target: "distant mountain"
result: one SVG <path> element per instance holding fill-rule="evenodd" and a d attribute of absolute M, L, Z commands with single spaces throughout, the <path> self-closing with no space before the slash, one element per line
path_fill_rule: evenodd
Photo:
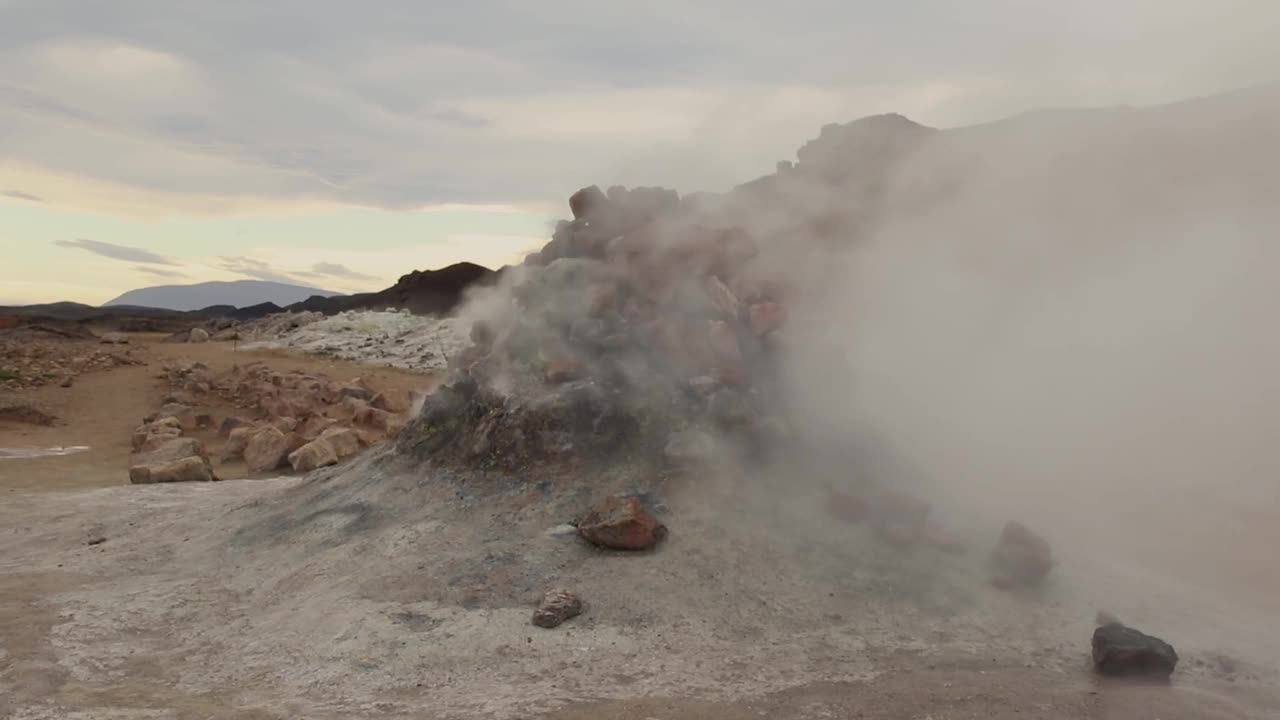
<path fill-rule="evenodd" d="M 389 308 L 407 309 L 414 314 L 424 315 L 448 313 L 460 304 L 469 288 L 495 282 L 501 273 L 472 263 L 460 262 L 438 270 L 416 271 L 400 277 L 395 285 L 378 292 L 331 297 L 311 297 L 285 308 L 291 311 L 313 311 L 331 315 L 342 311 L 363 309 L 378 310 Z"/>
<path fill-rule="evenodd" d="M 199 310 L 213 306 L 229 306 L 240 308 L 267 303 L 285 307 L 302 301 L 314 296 L 333 297 L 341 294 L 320 289 L 260 280 L 241 280 L 226 282 L 210 282 L 188 285 L 168 285 L 143 288 L 130 291 L 104 304 L 104 307 L 131 306 L 187 311 Z"/>

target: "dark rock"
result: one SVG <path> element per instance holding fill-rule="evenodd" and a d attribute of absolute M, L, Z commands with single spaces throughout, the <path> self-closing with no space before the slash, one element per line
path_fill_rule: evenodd
<path fill-rule="evenodd" d="M 577 595 L 567 590 L 555 589 L 546 593 L 539 606 L 534 612 L 532 618 L 532 624 L 538 627 L 547 628 L 554 628 L 581 613 L 583 608 L 582 602 Z"/>
<path fill-rule="evenodd" d="M 644 550 L 652 548 L 666 536 L 668 530 L 646 510 L 638 498 L 610 497 L 597 505 L 577 523 L 579 534 L 589 542 L 600 547 L 619 550 Z"/>
<path fill-rule="evenodd" d="M 1164 641 L 1118 623 L 1111 623 L 1095 629 L 1092 639 L 1092 652 L 1095 668 L 1098 673 L 1111 676 L 1131 676 L 1168 677 L 1174 671 L 1179 659 L 1173 647 Z"/>

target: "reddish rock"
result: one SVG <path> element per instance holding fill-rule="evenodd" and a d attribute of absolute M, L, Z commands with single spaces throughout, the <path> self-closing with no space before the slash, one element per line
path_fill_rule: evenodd
<path fill-rule="evenodd" d="M 172 462 L 190 457 L 207 458 L 203 443 L 195 438 L 181 437 L 167 440 L 152 447 L 136 454 L 130 458 L 131 465 L 154 465 Z"/>
<path fill-rule="evenodd" d="M 243 453 L 250 473 L 258 473 L 271 471 L 279 468 L 286 459 L 290 451 L 291 437 L 273 426 L 267 426 L 260 429 L 249 437 Z"/>
<path fill-rule="evenodd" d="M 362 448 L 362 444 L 356 432 L 348 428 L 334 427 L 323 432 L 320 438 L 326 440 L 335 451 L 339 460 L 359 453 Z"/>
<path fill-rule="evenodd" d="M 580 614 L 583 609 L 583 603 L 577 595 L 567 590 L 561 589 L 554 589 L 546 593 L 538 607 L 534 612 L 531 620 L 532 624 L 538 627 L 549 629 L 557 627 L 566 621 Z"/>
<path fill-rule="evenodd" d="M 251 425 L 234 428 L 229 434 L 220 457 L 221 462 L 226 462 L 244 457 L 244 453 L 249 441 L 257 432 L 259 428 Z"/>
<path fill-rule="evenodd" d="M 298 428 L 299 424 L 298 420 L 294 417 L 290 416 L 279 416 L 271 419 L 269 424 L 284 433 L 289 433 L 294 431 Z"/>
<path fill-rule="evenodd" d="M 1020 523 L 1010 522 L 1005 527 L 991 555 L 992 583 L 1005 589 L 1019 586 L 1028 587 L 1039 585 L 1055 565 L 1050 545 L 1047 541 Z"/>
<path fill-rule="evenodd" d="M 216 479 L 207 461 L 198 457 L 187 457 L 182 459 L 171 462 L 152 465 L 138 465 L 130 468 L 130 483 L 135 484 L 169 483 L 180 482 L 208 482 Z"/>
<path fill-rule="evenodd" d="M 190 432 L 197 429 L 197 415 L 192 407 L 177 403 L 169 403 L 160 408 L 156 413 L 149 417 L 149 421 L 153 421 L 171 417 L 178 420 L 183 431 Z"/>
<path fill-rule="evenodd" d="M 597 505 L 577 523 L 579 534 L 589 542 L 600 547 L 619 550 L 645 550 L 653 547 L 667 535 L 666 527 L 651 515 L 637 498 L 610 497 Z"/>
<path fill-rule="evenodd" d="M 177 418 L 165 417 L 145 424 L 135 429 L 132 436 L 132 446 L 135 451 L 148 451 L 172 439 L 183 436 L 183 430 L 180 422 Z"/>
<path fill-rule="evenodd" d="M 330 429 L 338 425 L 338 420 L 321 416 L 312 416 L 305 421 L 295 430 L 307 440 L 312 440 L 322 435 Z"/>
<path fill-rule="evenodd" d="M 337 453 L 330 443 L 325 438 L 319 438 L 303 445 L 288 455 L 288 461 L 295 472 L 309 472 L 318 468 L 336 464 L 339 460 Z"/>

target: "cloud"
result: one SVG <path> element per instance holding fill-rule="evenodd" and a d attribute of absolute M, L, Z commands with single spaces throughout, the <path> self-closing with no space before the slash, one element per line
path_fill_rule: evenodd
<path fill-rule="evenodd" d="M 130 262 L 172 266 L 179 264 L 165 257 L 144 249 L 85 239 L 74 240 L 56 240 L 55 244 L 62 247 L 81 249 L 95 254 L 113 259 Z"/>
<path fill-rule="evenodd" d="M 257 279 L 288 284 L 298 284 L 298 279 L 290 274 L 276 269 L 264 262 L 250 258 L 242 257 L 222 257 L 219 266 L 221 270 Z"/>
<path fill-rule="evenodd" d="M 0 196 L 26 201 L 40 203 L 45 203 L 44 199 L 38 196 L 28 193 L 16 190 L 7 190 L 3 191 L 0 191 Z"/>
<path fill-rule="evenodd" d="M 132 269 L 137 272 L 148 274 L 158 277 L 172 279 L 183 278 L 187 276 L 181 272 L 167 270 L 159 268 L 143 266 L 134 266 Z"/>
<path fill-rule="evenodd" d="M 408 0 L 385 0 L 373 8 L 330 0 L 315 0 L 302 16 L 267 3 L 203 3 L 197 20 L 179 3 L 147 1 L 90 11 L 74 0 L 7 5 L 0 35 L 0 63 L 6 68 L 0 110 L 7 122 L 0 153 L 11 164 L 155 195 L 151 206 L 181 209 L 189 199 L 228 211 L 267 204 L 334 203 L 405 209 L 440 203 L 546 202 L 589 182 L 638 182 L 714 190 L 770 170 L 823 125 L 883 110 L 898 110 L 930 125 L 956 125 L 1043 106 L 1157 102 L 1275 79 L 1280 46 L 1269 39 L 1280 22 L 1280 4 L 1237 0 L 1082 0 L 1070 4 L 1041 2 L 801 3 L 801 8 L 758 0 L 709 0 L 694 7 L 671 0 L 655 0 L 642 8 L 550 0 L 535 5 L 474 3 L 439 8 Z"/>
<path fill-rule="evenodd" d="M 305 273 L 314 276 L 327 276 L 352 280 L 365 281 L 376 280 L 377 278 L 373 276 L 353 271 L 344 265 L 337 263 L 321 262 L 313 265 L 310 273 Z"/>

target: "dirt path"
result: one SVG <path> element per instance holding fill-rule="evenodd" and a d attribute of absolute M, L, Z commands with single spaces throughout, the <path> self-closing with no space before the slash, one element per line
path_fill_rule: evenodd
<path fill-rule="evenodd" d="M 166 335 L 140 334 L 131 336 L 131 344 L 145 353 L 147 365 L 126 367 L 83 375 L 69 389 L 53 385 L 23 392 L 23 396 L 58 417 L 60 422 L 51 427 L 0 421 L 0 448 L 35 448 L 87 446 L 89 451 L 62 456 L 0 460 L 0 492 L 22 489 L 64 490 L 128 484 L 127 467 L 132 429 L 160 406 L 162 396 L 170 389 L 157 376 L 166 362 L 201 361 L 220 373 L 235 365 L 262 359 L 280 372 L 298 371 L 345 380 L 363 376 L 384 390 L 419 390 L 430 385 L 432 376 L 410 371 L 273 351 L 243 351 L 228 343 L 180 344 L 165 342 Z M 245 412 L 212 397 L 200 409 L 213 414 L 216 419 Z M 243 466 L 219 467 L 219 474 L 226 479 L 244 478 Z M 218 444 L 212 431 L 194 433 L 214 450 Z"/>

